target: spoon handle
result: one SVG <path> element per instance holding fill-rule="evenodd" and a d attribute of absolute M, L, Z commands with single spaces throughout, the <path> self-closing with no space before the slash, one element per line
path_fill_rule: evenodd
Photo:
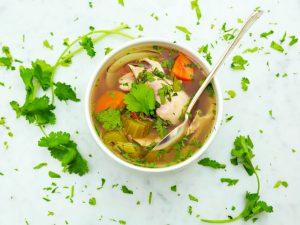
<path fill-rule="evenodd" d="M 191 101 L 186 111 L 188 113 L 190 113 L 193 107 L 202 93 L 211 81 L 215 76 L 218 70 L 225 60 L 229 55 L 234 48 L 239 42 L 240 40 L 243 36 L 260 16 L 264 13 L 261 9 L 257 11 L 253 12 L 246 22 L 244 24 L 239 32 L 232 42 L 227 48 L 226 50 L 213 69 L 206 78 L 204 82 L 198 90 Z"/>

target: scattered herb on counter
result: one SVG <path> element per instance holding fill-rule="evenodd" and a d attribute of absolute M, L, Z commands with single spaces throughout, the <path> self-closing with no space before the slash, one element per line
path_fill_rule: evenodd
<path fill-rule="evenodd" d="M 242 52 L 245 53 L 253 53 L 258 52 L 258 51 L 263 49 L 263 47 L 260 48 L 256 46 L 257 47 L 249 48 L 246 49 Z"/>
<path fill-rule="evenodd" d="M 267 40 L 268 36 L 269 36 L 273 34 L 275 32 L 273 30 L 269 30 L 271 31 L 261 33 L 260 36 L 262 38 L 266 38 Z"/>
<path fill-rule="evenodd" d="M 271 118 L 275 118 L 273 116 L 273 111 L 270 109 L 268 112 L 268 113 Z"/>
<path fill-rule="evenodd" d="M 101 186 L 97 187 L 97 190 L 99 190 L 103 188 L 106 182 L 107 181 L 103 178 L 101 178 Z"/>
<path fill-rule="evenodd" d="M 54 212 L 50 211 L 48 211 L 48 216 L 54 216 Z"/>
<path fill-rule="evenodd" d="M 199 53 L 203 55 L 203 56 L 210 65 L 212 65 L 212 59 L 211 54 L 208 50 L 209 46 L 208 48 L 208 44 L 201 46 L 198 50 Z"/>
<path fill-rule="evenodd" d="M 12 54 L 11 56 L 10 50 L 8 46 L 3 46 L 2 48 L 2 52 L 5 56 L 0 57 L 0 67 L 6 67 L 6 70 L 15 70 L 15 67 L 13 66 L 13 62 L 22 62 L 19 60 L 13 59 Z"/>
<path fill-rule="evenodd" d="M 126 194 L 133 194 L 133 191 L 127 188 L 127 186 L 123 185 L 121 188 L 122 192 Z"/>
<path fill-rule="evenodd" d="M 234 118 L 233 114 L 232 116 L 228 116 L 225 121 L 227 122 L 225 123 L 227 123 L 233 119 Z"/>
<path fill-rule="evenodd" d="M 287 33 L 285 32 L 283 36 L 280 41 L 281 44 L 285 41 Z"/>
<path fill-rule="evenodd" d="M 89 3 L 89 7 L 92 8 L 93 8 L 93 2 L 90 1 Z"/>
<path fill-rule="evenodd" d="M 177 29 L 182 32 L 185 33 L 186 37 L 186 40 L 190 41 L 189 40 L 191 39 L 190 36 L 192 34 L 186 27 L 180 26 L 176 26 Z"/>
<path fill-rule="evenodd" d="M 58 174 L 52 171 L 49 171 L 48 174 L 50 178 L 60 178 L 62 177 Z"/>
<path fill-rule="evenodd" d="M 151 13 L 150 16 L 153 17 L 157 22 L 159 19 L 159 17 L 153 13 Z"/>
<path fill-rule="evenodd" d="M 285 181 L 279 180 L 275 183 L 274 188 L 280 188 L 278 187 L 282 186 L 286 188 L 288 187 L 288 183 Z"/>
<path fill-rule="evenodd" d="M 194 196 L 190 194 L 188 196 L 190 201 L 199 202 L 198 198 L 197 198 Z"/>
<path fill-rule="evenodd" d="M 280 52 L 284 52 L 284 48 L 279 44 L 274 41 L 272 41 L 270 47 L 274 49 L 275 50 L 279 51 Z"/>
<path fill-rule="evenodd" d="M 126 225 L 126 221 L 124 220 L 119 220 L 119 222 L 118 220 L 119 224 Z"/>
<path fill-rule="evenodd" d="M 225 92 L 230 96 L 228 98 L 224 98 L 224 100 L 228 100 L 232 99 L 236 97 L 236 94 L 234 90 L 229 90 Z"/>
<path fill-rule="evenodd" d="M 178 191 L 177 190 L 177 186 L 175 185 L 174 185 L 170 187 L 170 190 L 174 192 Z"/>
<path fill-rule="evenodd" d="M 104 52 L 105 50 L 104 54 L 106 55 L 110 53 L 113 49 L 109 47 L 105 47 L 107 48 L 104 48 Z"/>
<path fill-rule="evenodd" d="M 216 169 L 225 169 L 226 167 L 226 165 L 218 162 L 215 160 L 213 160 L 208 158 L 205 158 L 201 159 L 199 162 L 198 160 L 198 164 L 203 166 L 210 167 Z"/>
<path fill-rule="evenodd" d="M 125 6 L 124 1 L 125 0 L 118 0 L 118 3 L 122 6 L 124 7 Z"/>
<path fill-rule="evenodd" d="M 243 91 L 247 91 L 248 89 L 248 85 L 250 84 L 250 80 L 248 78 L 244 77 L 241 79 L 241 87 Z"/>
<path fill-rule="evenodd" d="M 197 25 L 200 24 L 200 20 L 202 16 L 202 15 L 198 2 L 198 0 L 192 0 L 191 3 L 191 9 L 194 10 L 195 10 L 197 18 Z"/>
<path fill-rule="evenodd" d="M 139 24 L 135 26 L 141 33 L 144 29 L 142 25 L 140 24 Z"/>
<path fill-rule="evenodd" d="M 49 41 L 48 40 L 44 40 L 43 42 L 43 46 L 51 50 L 53 50 L 53 45 L 50 45 Z"/>
<path fill-rule="evenodd" d="M 239 55 L 235 55 L 237 56 L 234 56 L 232 60 L 231 67 L 234 70 L 245 70 L 245 66 L 248 65 L 248 61 L 241 56 Z"/>
<path fill-rule="evenodd" d="M 90 198 L 88 202 L 89 202 L 90 205 L 95 206 L 96 204 L 96 199 L 97 198 L 93 197 L 91 198 Z"/>
<path fill-rule="evenodd" d="M 149 192 L 148 201 L 149 204 L 153 203 L 152 202 L 152 192 Z"/>
<path fill-rule="evenodd" d="M 188 209 L 187 211 L 189 215 L 192 215 L 192 206 L 190 205 L 189 204 Z"/>
<path fill-rule="evenodd" d="M 290 40 L 291 39 L 289 43 L 289 46 L 291 46 L 297 43 L 298 42 L 298 38 L 297 37 L 293 35 L 294 36 L 290 36 Z"/>
<path fill-rule="evenodd" d="M 233 186 L 237 184 L 239 180 L 237 179 L 226 178 L 222 178 L 219 180 L 223 183 L 227 183 L 227 186 Z"/>
<path fill-rule="evenodd" d="M 81 38 L 81 42 L 79 42 L 81 46 L 85 49 L 87 53 L 90 57 L 94 57 L 96 53 L 94 49 L 94 45 L 92 39 L 90 37 L 84 36 Z"/>
<path fill-rule="evenodd" d="M 282 75 L 279 73 L 275 74 L 276 77 L 281 77 L 279 76 L 283 77 L 287 77 L 289 75 L 287 73 L 283 73 Z"/>
<path fill-rule="evenodd" d="M 39 164 L 32 168 L 36 170 L 38 169 L 42 169 L 40 168 L 45 167 L 49 164 L 45 163 L 41 163 Z"/>

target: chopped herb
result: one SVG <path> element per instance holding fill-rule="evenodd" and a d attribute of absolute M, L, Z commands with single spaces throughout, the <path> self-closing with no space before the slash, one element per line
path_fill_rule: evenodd
<path fill-rule="evenodd" d="M 127 188 L 127 186 L 123 185 L 121 188 L 122 192 L 126 194 L 133 194 L 133 191 Z"/>
<path fill-rule="evenodd" d="M 280 41 L 281 44 L 285 41 L 287 33 L 285 32 L 283 36 Z"/>
<path fill-rule="evenodd" d="M 140 24 L 135 26 L 137 27 L 136 28 L 140 31 L 142 32 L 144 29 L 142 25 Z"/>
<path fill-rule="evenodd" d="M 47 166 L 47 163 L 41 163 L 36 166 L 32 168 L 36 170 L 38 169 L 42 169 L 40 168 Z"/>
<path fill-rule="evenodd" d="M 236 97 L 236 94 L 234 90 L 229 90 L 225 92 L 229 95 L 229 98 L 225 98 L 224 100 L 228 100 L 232 99 Z"/>
<path fill-rule="evenodd" d="M 49 171 L 48 173 L 49 177 L 54 178 L 60 178 L 62 177 L 58 174 L 52 171 Z"/>
<path fill-rule="evenodd" d="M 202 54 L 206 60 L 211 66 L 212 64 L 212 59 L 211 54 L 208 50 L 208 44 L 201 46 L 198 50 L 199 53 L 203 53 Z"/>
<path fill-rule="evenodd" d="M 117 221 L 120 223 L 118 224 L 126 225 L 126 221 L 122 220 Z"/>
<path fill-rule="evenodd" d="M 177 191 L 177 187 L 178 186 L 174 185 L 170 187 L 171 191 L 176 192 Z"/>
<path fill-rule="evenodd" d="M 54 216 L 54 212 L 48 211 L 48 216 Z"/>
<path fill-rule="evenodd" d="M 110 53 L 113 49 L 109 47 L 107 47 L 104 49 L 105 51 L 104 55 L 105 54 L 106 55 Z"/>
<path fill-rule="evenodd" d="M 239 180 L 237 179 L 226 178 L 222 178 L 219 180 L 223 183 L 227 183 L 227 186 L 233 186 L 237 184 Z"/>
<path fill-rule="evenodd" d="M 98 122 L 102 124 L 103 128 L 110 130 L 111 130 L 123 127 L 122 126 L 121 118 L 120 113 L 120 111 L 118 110 L 112 109 L 109 109 L 102 111 L 96 115 L 96 118 Z"/>
<path fill-rule="evenodd" d="M 198 202 L 199 201 L 198 198 L 197 198 L 194 196 L 190 194 L 188 196 L 190 201 Z"/>
<path fill-rule="evenodd" d="M 163 68 L 167 68 L 167 69 L 171 70 L 175 62 L 174 59 L 166 59 L 165 61 L 164 59 L 161 63 L 161 65 Z"/>
<path fill-rule="evenodd" d="M 271 110 L 268 111 L 269 116 L 273 118 L 273 111 Z"/>
<path fill-rule="evenodd" d="M 238 18 L 237 21 L 239 23 L 243 23 L 243 20 L 240 18 Z"/>
<path fill-rule="evenodd" d="M 190 35 L 192 34 L 186 27 L 180 26 L 176 26 L 177 29 L 182 32 L 186 34 L 186 40 L 190 40 Z"/>
<path fill-rule="evenodd" d="M 288 187 L 288 183 L 285 181 L 278 180 L 274 186 L 274 188 L 278 188 L 278 187 L 282 186 L 286 188 Z"/>
<path fill-rule="evenodd" d="M 149 192 L 148 201 L 149 204 L 153 203 L 152 202 L 152 192 Z"/>
<path fill-rule="evenodd" d="M 49 41 L 48 40 L 44 40 L 43 43 L 44 47 L 48 48 L 49 49 L 53 50 L 53 45 L 50 45 Z"/>
<path fill-rule="evenodd" d="M 226 167 L 226 165 L 224 164 L 222 164 L 216 161 L 217 160 L 212 160 L 208 158 L 205 158 L 201 159 L 199 162 L 198 160 L 198 164 L 203 166 L 210 167 L 216 169 L 225 169 Z"/>
<path fill-rule="evenodd" d="M 245 53 L 254 53 L 264 48 L 260 47 L 262 48 L 260 48 L 256 46 L 257 47 L 249 48 L 246 49 L 242 52 Z"/>
<path fill-rule="evenodd" d="M 91 2 L 89 2 L 89 7 L 92 8 L 93 8 L 93 3 Z"/>
<path fill-rule="evenodd" d="M 234 39 L 235 36 L 232 34 L 228 33 L 223 35 L 224 40 L 228 41 Z"/>
<path fill-rule="evenodd" d="M 96 199 L 97 198 L 93 197 L 89 199 L 89 204 L 93 206 L 97 205 L 96 204 Z"/>
<path fill-rule="evenodd" d="M 289 46 L 291 46 L 297 43 L 298 42 L 298 38 L 297 37 L 293 35 L 294 36 L 290 36 L 290 40 L 291 39 L 289 43 Z"/>
<path fill-rule="evenodd" d="M 241 80 L 241 86 L 243 91 L 247 91 L 248 90 L 248 86 L 250 83 L 249 79 L 245 77 L 244 76 Z"/>
<path fill-rule="evenodd" d="M 103 178 L 101 178 L 101 186 L 97 187 L 97 190 L 99 190 L 103 188 L 105 184 L 106 180 Z"/>
<path fill-rule="evenodd" d="M 262 38 L 266 38 L 267 39 L 269 35 L 271 35 L 275 32 L 273 30 L 269 30 L 271 31 L 261 33 L 260 36 Z"/>
<path fill-rule="evenodd" d="M 234 118 L 234 116 L 230 116 L 226 118 L 226 123 L 230 121 Z"/>
<path fill-rule="evenodd" d="M 1 66 L 6 67 L 7 70 L 15 70 L 15 67 L 12 65 L 13 61 L 14 61 L 12 56 L 11 55 L 10 50 L 8 46 L 3 46 L 2 49 L 2 53 L 6 56 L 4 57 L 0 57 L 0 68 Z"/>
<path fill-rule="evenodd" d="M 223 23 L 221 30 L 226 33 L 231 31 L 234 29 L 232 28 L 227 29 L 226 26 L 227 24 L 225 23 L 227 22 Z"/>
<path fill-rule="evenodd" d="M 138 84 L 136 85 L 132 85 L 132 87 L 129 93 L 125 95 L 124 99 L 125 99 L 124 103 L 125 103 L 128 110 L 132 112 L 142 112 L 146 114 L 147 115 L 153 114 L 153 110 L 155 109 L 155 101 L 156 103 L 154 92 L 152 88 L 150 88 L 148 84 Z"/>
<path fill-rule="evenodd" d="M 214 89 L 211 83 L 206 87 L 205 91 L 206 90 L 209 96 L 209 97 L 213 97 L 215 94 Z"/>
<path fill-rule="evenodd" d="M 275 50 L 279 51 L 280 52 L 284 52 L 284 48 L 279 44 L 274 41 L 272 41 L 270 47 L 274 49 Z"/>
<path fill-rule="evenodd" d="M 191 6 L 192 10 L 195 10 L 197 18 L 197 23 L 198 25 L 200 20 L 202 16 L 202 15 L 198 2 L 198 0 L 192 0 L 191 2 Z"/>
<path fill-rule="evenodd" d="M 248 61 L 241 56 L 239 55 L 237 55 L 233 57 L 231 65 L 231 68 L 235 70 L 245 70 L 245 65 L 247 65 Z"/>
<path fill-rule="evenodd" d="M 153 17 L 157 22 L 159 19 L 159 17 L 153 13 L 149 16 Z"/>
<path fill-rule="evenodd" d="M 79 99 L 78 99 L 75 92 L 70 85 L 69 85 L 65 83 L 57 82 L 56 84 L 55 82 L 56 89 L 55 87 L 54 93 L 57 98 L 61 101 L 71 100 L 72 101 L 77 102 L 81 100 Z"/>
<path fill-rule="evenodd" d="M 118 3 L 122 6 L 124 7 L 125 6 L 124 1 L 125 0 L 118 0 Z"/>
<path fill-rule="evenodd" d="M 168 126 L 168 122 L 165 121 L 158 117 L 155 121 L 154 126 L 154 127 L 161 138 L 163 138 L 165 135 L 166 137 L 167 131 L 166 127 Z"/>
<path fill-rule="evenodd" d="M 81 42 L 79 42 L 81 46 L 85 49 L 87 53 L 90 57 L 94 57 L 96 53 L 94 50 L 94 46 L 93 42 L 91 38 L 86 36 L 84 36 L 81 38 Z"/>
<path fill-rule="evenodd" d="M 188 207 L 188 211 L 187 209 L 189 215 L 192 215 L 192 206 L 190 204 Z"/>

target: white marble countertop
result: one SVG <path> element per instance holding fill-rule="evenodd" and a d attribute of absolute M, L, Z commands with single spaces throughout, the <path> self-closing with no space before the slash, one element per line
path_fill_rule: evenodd
<path fill-rule="evenodd" d="M 300 179 L 300 106 L 298 97 L 300 96 L 300 43 L 290 47 L 288 43 L 290 34 L 300 37 L 300 0 L 241 1 L 237 0 L 199 0 L 203 16 L 200 25 L 196 26 L 196 15 L 191 9 L 189 0 L 155 0 L 151 1 L 125 0 L 125 7 L 120 6 L 117 0 L 105 1 L 91 0 L 93 8 L 89 7 L 88 1 L 61 0 L 0 0 L 0 44 L 9 46 L 13 56 L 24 61 L 25 66 L 37 58 L 41 58 L 52 64 L 64 48 L 61 41 L 67 37 L 73 39 L 87 31 L 90 25 L 100 29 L 111 29 L 123 22 L 128 24 L 133 28 L 125 32 L 132 35 L 155 36 L 178 40 L 195 49 L 204 44 L 218 40 L 218 44 L 211 51 L 214 64 L 228 43 L 220 40 L 220 29 L 223 23 L 227 21 L 228 27 L 240 27 L 237 18 L 245 18 L 258 6 L 265 10 L 265 14 L 251 31 L 254 36 L 243 39 L 241 47 L 235 50 L 233 54 L 241 54 L 249 61 L 246 71 L 233 71 L 230 67 L 231 60 L 227 61 L 218 76 L 224 95 L 227 90 L 235 90 L 237 96 L 233 99 L 224 102 L 224 119 L 226 114 L 234 116 L 233 120 L 223 124 L 213 143 L 204 155 L 228 164 L 226 171 L 214 170 L 200 166 L 195 163 L 179 172 L 169 174 L 153 175 L 138 173 L 120 166 L 99 149 L 89 133 L 84 117 L 83 100 L 78 103 L 56 103 L 57 124 L 46 128 L 47 131 L 60 129 L 70 132 L 78 144 L 81 152 L 88 160 L 90 172 L 82 177 L 63 173 L 59 162 L 52 158 L 47 150 L 36 145 L 41 135 L 40 130 L 23 119 L 16 119 L 15 114 L 9 105 L 10 100 L 24 101 L 24 88 L 17 71 L 8 71 L 0 67 L 0 82 L 4 82 L 6 86 L 0 86 L 0 116 L 4 116 L 14 135 L 11 139 L 4 128 L 0 127 L 0 178 L 0 225 L 11 225 L 28 224 L 32 225 L 61 224 L 67 223 L 72 225 L 117 224 L 123 219 L 129 225 L 163 225 L 202 224 L 195 215 L 211 218 L 226 218 L 228 214 L 235 215 L 244 207 L 244 195 L 247 190 L 254 192 L 256 187 L 254 177 L 249 177 L 241 167 L 235 167 L 230 164 L 230 151 L 235 137 L 239 134 L 250 135 L 254 141 L 255 164 L 259 165 L 262 186 L 261 197 L 274 207 L 274 213 L 260 215 L 256 224 L 270 225 L 297 224 L 300 212 L 300 197 L 299 193 Z M 83 99 L 89 77 L 103 56 L 105 46 L 114 48 L 127 41 L 123 38 L 112 36 L 95 45 L 97 56 L 91 59 L 83 53 L 75 57 L 70 68 L 59 68 L 55 80 L 70 82 L 77 88 L 78 96 Z M 283 44 L 286 54 L 275 51 L 269 47 L 272 40 L 279 41 L 285 31 L 288 39 Z M 223 176 L 241 179 L 235 187 L 227 187 L 218 180 Z M 186 41 L 184 34 L 175 29 L 176 25 L 185 26 L 192 31 L 191 41 Z M 249 77 L 250 83 L 248 92 L 243 92 L 240 86 L 241 77 Z M 242 54 L 247 47 L 265 46 L 259 53 Z M 288 181 L 289 187 L 272 188 L 278 179 Z M 58 187 L 56 193 L 52 194 L 42 189 L 51 185 L 54 181 Z M 54 180 L 47 175 L 49 170 L 59 172 L 63 178 Z M 134 191 L 133 195 L 127 195 L 121 192 L 120 185 L 125 185 Z M 274 34 L 267 39 L 259 38 L 259 34 L 274 29 Z M 46 39 L 55 46 L 53 51 L 45 48 L 41 43 Z M 32 168 L 41 162 L 47 162 L 48 166 L 37 171 Z M 73 184 L 75 191 L 72 204 L 67 198 Z M 188 193 L 196 196 L 200 202 L 191 202 L 188 198 Z M 94 196 L 97 201 L 96 207 L 89 205 L 88 200 Z M 107 180 L 102 190 L 96 190 L 101 183 L 101 177 Z M 153 193 L 152 204 L 147 203 L 149 192 Z M 276 73 L 288 73 L 288 77 L 275 77 Z M 141 32 L 134 27 L 141 23 L 145 30 Z M 172 185 L 177 185 L 177 194 L 169 190 Z M 193 209 L 193 214 L 189 216 L 187 209 L 190 204 Z M 159 17 L 158 22 L 151 16 L 152 12 Z M 4 148 L 3 141 L 8 141 L 8 150 Z M 267 114 L 271 108 L 274 119 Z M 237 208 L 235 212 L 230 211 L 233 204 Z M 245 224 L 241 219 L 234 224 Z M 112 184 L 119 184 L 117 188 L 112 188 Z M 21 42 L 24 33 L 26 42 Z M 48 217 L 48 211 L 55 213 Z M 215 28 L 211 29 L 211 24 L 215 24 Z M 42 199 L 49 198 L 49 202 Z"/>

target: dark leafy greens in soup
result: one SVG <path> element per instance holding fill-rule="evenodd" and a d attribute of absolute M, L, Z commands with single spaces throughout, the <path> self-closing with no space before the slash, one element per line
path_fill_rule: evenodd
<path fill-rule="evenodd" d="M 91 110 L 95 128 L 105 145 L 117 156 L 135 165 L 146 167 L 164 167 L 178 163 L 186 159 L 196 152 L 203 144 L 213 128 L 216 108 L 216 102 L 213 87 L 209 86 L 199 99 L 191 114 L 192 120 L 186 134 L 181 141 L 167 149 L 156 151 L 150 151 L 154 146 L 184 118 L 185 110 L 191 98 L 205 79 L 204 73 L 198 65 L 181 52 L 157 46 L 147 46 L 129 51 L 120 58 L 114 61 L 105 72 L 100 74 L 94 86 L 91 98 Z"/>

